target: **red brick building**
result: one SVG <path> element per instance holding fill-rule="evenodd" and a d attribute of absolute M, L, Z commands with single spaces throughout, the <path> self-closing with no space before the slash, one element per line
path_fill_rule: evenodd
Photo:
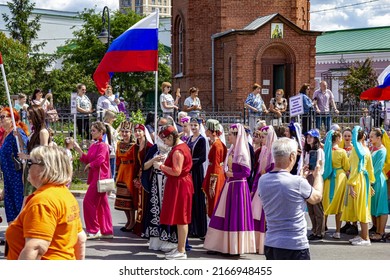
<path fill-rule="evenodd" d="M 276 88 L 284 88 L 287 98 L 298 92 L 302 84 L 308 82 L 314 85 L 315 71 L 315 51 L 316 39 L 320 32 L 309 31 L 310 27 L 310 0 L 265 0 L 261 1 L 247 0 L 215 0 L 211 1 L 193 0 L 172 0 L 172 62 L 173 84 L 174 88 L 181 88 L 183 99 L 188 96 L 187 90 L 193 86 L 200 88 L 199 96 L 202 102 L 203 108 L 209 111 L 213 108 L 217 111 L 242 110 L 244 102 L 252 86 L 255 81 L 263 86 L 263 97 L 267 105 L 274 94 Z"/>

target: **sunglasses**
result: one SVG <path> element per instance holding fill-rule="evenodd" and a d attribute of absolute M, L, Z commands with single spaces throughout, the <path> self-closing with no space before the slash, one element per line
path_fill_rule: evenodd
<path fill-rule="evenodd" d="M 30 159 L 29 158 L 26 162 L 29 167 L 30 167 L 35 164 L 36 165 L 44 165 L 42 163 L 34 162 Z"/>

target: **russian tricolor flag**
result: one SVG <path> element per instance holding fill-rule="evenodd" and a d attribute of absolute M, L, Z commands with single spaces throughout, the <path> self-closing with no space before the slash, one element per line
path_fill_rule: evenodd
<path fill-rule="evenodd" d="M 382 72 L 379 76 L 377 80 L 379 85 L 376 87 L 371 88 L 365 91 L 360 95 L 360 99 L 365 100 L 390 100 L 390 66 L 389 64 Z"/>
<path fill-rule="evenodd" d="M 131 27 L 114 40 L 95 71 L 93 78 L 100 93 L 103 94 L 114 72 L 135 72 L 158 71 L 158 27 L 159 23 L 158 10 L 157 11 L 144 18 Z"/>

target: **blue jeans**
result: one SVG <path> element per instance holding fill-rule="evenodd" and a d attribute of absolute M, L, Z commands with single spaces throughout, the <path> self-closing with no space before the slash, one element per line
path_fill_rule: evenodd
<path fill-rule="evenodd" d="M 116 163 L 116 159 L 114 158 L 110 158 L 110 166 L 111 170 L 112 178 L 115 178 L 115 173 Z"/>
<path fill-rule="evenodd" d="M 330 130 L 331 122 L 331 118 L 330 114 L 317 114 L 316 117 L 316 127 L 319 131 L 321 128 L 321 124 L 323 123 L 326 129 L 326 131 L 328 131 Z"/>

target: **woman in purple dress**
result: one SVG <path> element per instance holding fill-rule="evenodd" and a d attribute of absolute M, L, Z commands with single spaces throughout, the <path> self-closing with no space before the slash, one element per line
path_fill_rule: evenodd
<path fill-rule="evenodd" d="M 191 118 L 187 116 L 182 118 L 181 119 L 181 120 L 183 131 L 180 137 L 180 138 L 183 142 L 187 142 L 189 138 L 190 138 L 192 134 L 191 130 L 190 121 Z"/>
<path fill-rule="evenodd" d="M 278 138 L 274 130 L 273 126 L 266 126 L 261 128 L 261 132 L 260 136 L 262 145 L 262 149 L 259 156 L 257 173 L 252 187 L 252 191 L 254 191 L 251 204 L 254 221 L 256 241 L 256 249 L 258 254 L 264 254 L 264 246 L 266 225 L 265 218 L 265 214 L 263 208 L 263 204 L 259 197 L 258 190 L 258 183 L 260 178 L 263 174 L 267 173 L 273 169 L 274 165 L 274 160 L 272 154 L 272 146 L 273 142 Z"/>
<path fill-rule="evenodd" d="M 226 254 L 236 255 L 256 252 L 255 236 L 253 218 L 251 208 L 251 201 L 247 178 L 250 173 L 251 165 L 249 147 L 247 137 L 244 128 L 241 124 L 232 124 L 229 129 L 228 140 L 231 146 L 224 164 L 224 168 L 227 179 L 211 219 L 203 247 L 210 251 L 208 253 L 218 252 Z"/>

